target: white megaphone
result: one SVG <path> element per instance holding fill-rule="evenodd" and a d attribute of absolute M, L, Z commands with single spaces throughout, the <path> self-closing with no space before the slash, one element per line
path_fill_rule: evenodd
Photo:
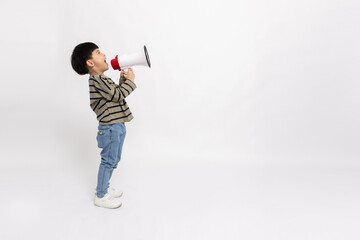
<path fill-rule="evenodd" d="M 130 54 L 125 54 L 118 56 L 118 55 L 113 59 L 111 61 L 112 68 L 115 70 L 119 70 L 120 71 L 124 69 L 130 68 L 131 66 L 138 65 L 148 66 L 150 69 L 151 65 L 149 55 L 147 51 L 146 47 L 144 44 L 144 49 L 136 53 Z"/>

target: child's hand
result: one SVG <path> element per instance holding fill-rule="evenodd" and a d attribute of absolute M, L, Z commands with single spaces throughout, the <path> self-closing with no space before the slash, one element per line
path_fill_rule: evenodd
<path fill-rule="evenodd" d="M 123 69 L 120 74 L 120 81 L 123 82 L 127 79 L 124 77 L 125 72 Z"/>
<path fill-rule="evenodd" d="M 127 74 L 125 71 L 124 73 L 124 77 L 129 80 L 134 81 L 135 75 L 132 69 L 133 68 L 129 68 Z"/>

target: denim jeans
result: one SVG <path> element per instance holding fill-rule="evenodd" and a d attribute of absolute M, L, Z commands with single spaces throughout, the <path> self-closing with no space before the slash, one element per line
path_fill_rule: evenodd
<path fill-rule="evenodd" d="M 122 148 L 126 134 L 126 130 L 125 123 L 121 122 L 110 125 L 99 125 L 96 140 L 97 138 L 98 147 L 102 149 L 101 152 L 101 162 L 99 168 L 97 185 L 96 189 L 98 197 L 103 197 L 107 192 L 109 186 L 109 182 L 113 171 L 117 166 L 121 158 Z"/>

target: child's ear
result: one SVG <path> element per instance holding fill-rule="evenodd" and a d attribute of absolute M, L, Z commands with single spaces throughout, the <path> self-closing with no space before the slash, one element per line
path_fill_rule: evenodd
<path fill-rule="evenodd" d="M 89 60 L 86 61 L 87 66 L 91 68 L 95 66 L 94 65 L 93 61 L 89 59 Z"/>

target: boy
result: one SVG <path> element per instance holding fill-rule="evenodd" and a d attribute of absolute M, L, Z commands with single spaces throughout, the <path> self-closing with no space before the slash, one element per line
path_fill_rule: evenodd
<path fill-rule="evenodd" d="M 105 54 L 101 52 L 96 44 L 89 42 L 78 44 L 74 49 L 71 58 L 71 63 L 74 70 L 81 75 L 89 74 L 90 106 L 97 116 L 99 122 L 97 136 L 97 144 L 101 151 L 101 162 L 99 167 L 96 191 L 94 199 L 94 205 L 107 208 L 117 208 L 121 206 L 121 202 L 116 198 L 121 196 L 122 192 L 109 187 L 109 181 L 113 172 L 121 158 L 122 147 L 126 133 L 125 122 L 130 122 L 133 118 L 132 114 L 125 100 L 126 97 L 137 88 L 134 82 L 135 74 L 130 67 L 128 73 L 121 71 L 120 76 L 119 85 L 115 84 L 112 80 L 104 75 L 104 72 L 109 69 Z"/>

